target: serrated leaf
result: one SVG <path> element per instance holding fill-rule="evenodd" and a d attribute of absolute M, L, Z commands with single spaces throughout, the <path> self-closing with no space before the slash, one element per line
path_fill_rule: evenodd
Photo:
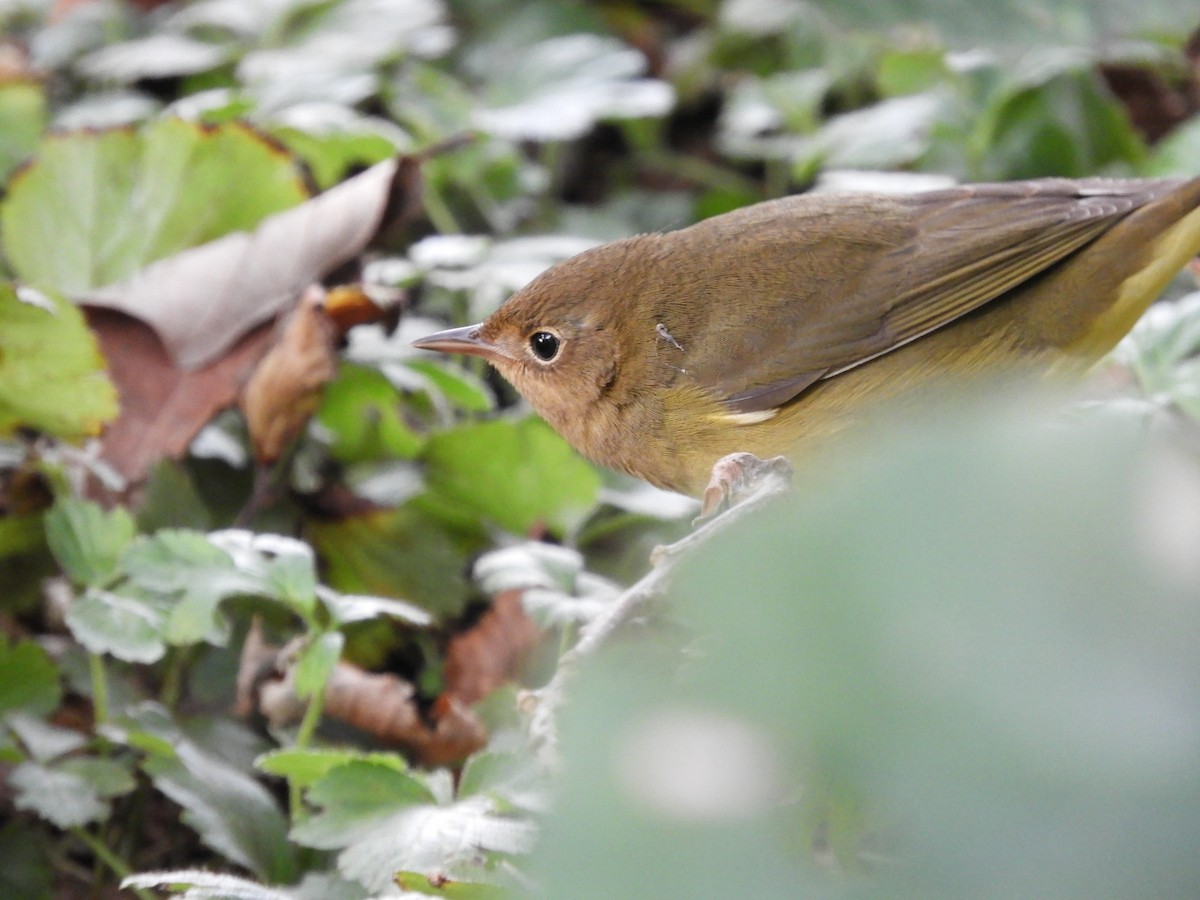
<path fill-rule="evenodd" d="M 528 418 L 517 421 L 497 421 L 465 426 L 432 436 L 426 452 L 427 480 L 432 497 L 502 526 L 514 534 L 524 534 L 541 524 L 560 534 L 577 525 L 595 502 L 601 482 L 596 471 L 540 419 Z"/>
<path fill-rule="evenodd" d="M 224 63 L 231 54 L 232 48 L 225 48 L 181 34 L 162 32 L 137 39 L 108 45 L 84 57 L 78 64 L 80 70 L 91 78 L 123 84 L 131 84 L 146 79 L 179 77 L 207 71 Z"/>
<path fill-rule="evenodd" d="M 349 594 L 341 594 L 328 588 L 321 588 L 317 590 L 334 621 L 341 625 L 378 618 L 394 618 L 412 625 L 423 627 L 432 624 L 433 618 L 428 612 L 413 604 L 391 598 Z"/>
<path fill-rule="evenodd" d="M 96 342 L 79 311 L 59 295 L 0 282 L 0 435 L 10 434 L 18 427 L 35 429 L 71 441 L 98 434 L 105 423 L 117 415 L 117 395 L 105 372 L 105 363 Z"/>
<path fill-rule="evenodd" d="M 46 763 L 86 746 L 89 739 L 80 731 L 55 725 L 44 719 L 23 713 L 11 713 L 5 720 L 8 727 L 19 739 L 25 751 L 21 758 L 28 757 L 37 762 Z"/>
<path fill-rule="evenodd" d="M 435 803 L 435 797 L 422 782 L 408 773 L 381 762 L 354 760 L 333 769 L 310 788 L 306 795 L 307 801 L 320 808 L 318 812 L 296 825 L 292 832 L 293 839 L 305 845 L 325 849 L 343 848 L 371 833 L 405 808 Z"/>
<path fill-rule="evenodd" d="M 17 808 L 31 811 L 61 829 L 65 829 L 82 826 L 94 821 L 103 821 L 110 814 L 110 806 L 102 800 L 92 784 L 85 778 L 78 774 L 35 763 L 27 762 L 16 767 L 9 775 L 8 782 L 17 791 L 13 802 Z"/>
<path fill-rule="evenodd" d="M 1200 349 L 1200 293 L 1193 293 L 1171 303 L 1154 304 L 1113 351 L 1112 358 L 1131 368 L 1136 374 L 1142 390 L 1156 403 L 1172 403 L 1195 419 L 1200 417 L 1200 364 L 1197 360 L 1197 353 Z"/>
<path fill-rule="evenodd" d="M 291 891 L 275 889 L 232 875 L 201 870 L 180 870 L 145 873 L 129 876 L 121 881 L 122 890 L 148 889 L 171 890 L 177 891 L 185 888 L 184 900 L 296 900 L 296 894 Z"/>
<path fill-rule="evenodd" d="M 292 837 L 302 844 L 327 849 L 346 848 L 338 857 L 339 871 L 374 890 L 384 890 L 397 870 L 429 871 L 442 869 L 485 852 L 521 853 L 531 848 L 534 832 L 529 822 L 495 816 L 493 802 L 480 796 L 448 805 L 436 805 L 431 790 L 415 778 L 378 764 L 353 762 L 337 768 L 310 789 L 306 799 L 322 809 L 293 829 Z"/>
<path fill-rule="evenodd" d="M 260 594 L 283 603 L 306 619 L 311 617 L 315 608 L 317 588 L 316 563 L 312 548 L 303 541 L 277 534 L 259 534 L 239 529 L 227 529 L 208 534 L 207 541 L 229 554 L 234 567 L 244 580 L 233 582 L 241 591 Z"/>
<path fill-rule="evenodd" d="M 98 504 L 70 497 L 60 497 L 45 517 L 47 541 L 58 562 L 66 573 L 77 585 L 99 585 L 111 579 L 115 573 L 120 556 L 136 534 L 135 520 L 124 507 L 115 507 L 109 511 L 103 510 Z"/>
<path fill-rule="evenodd" d="M 398 772 L 405 772 L 409 768 L 400 756 L 393 754 L 371 753 L 349 750 L 319 749 L 301 749 L 293 748 L 269 752 L 256 760 L 256 767 L 267 773 L 287 778 L 292 784 L 301 787 L 308 787 L 320 780 L 337 767 L 356 761 L 386 766 Z"/>
<path fill-rule="evenodd" d="M 472 576 L 485 594 L 492 595 L 509 589 L 539 587 L 570 591 L 574 589 L 576 579 L 583 568 L 583 556 L 571 548 L 539 542 L 527 542 L 522 544 L 492 551 L 481 556 L 473 565 Z"/>
<path fill-rule="evenodd" d="M 206 641 L 220 645 L 224 642 L 228 628 L 218 616 L 218 610 L 221 602 L 227 594 L 201 583 L 183 592 L 169 610 L 162 635 L 169 644 L 186 645 Z"/>
<path fill-rule="evenodd" d="M 73 636 L 91 652 L 97 654 L 110 654 L 123 661 L 148 664 L 159 660 L 166 650 L 163 636 L 164 618 L 161 612 L 145 601 L 118 593 L 94 589 L 90 589 L 71 603 L 66 615 L 66 623 Z"/>
<path fill-rule="evenodd" d="M 205 844 L 264 879 L 275 882 L 291 882 L 297 874 L 297 856 L 286 840 L 286 822 L 270 793 L 248 774 L 201 750 L 186 739 L 176 743 L 174 757 L 155 756 L 146 760 L 144 767 L 157 788 L 184 808 L 183 821 L 195 830 Z"/>
<path fill-rule="evenodd" d="M 580 138 L 600 120 L 664 116 L 674 105 L 674 90 L 664 81 L 640 77 L 646 68 L 644 56 L 618 39 L 592 34 L 576 34 L 548 39 L 525 49 L 523 53 L 493 61 L 506 68 L 492 73 L 488 83 L 488 108 L 477 110 L 474 123 L 483 130 L 513 140 L 553 141 Z"/>
<path fill-rule="evenodd" d="M 501 801 L 506 809 L 516 808 L 531 811 L 546 812 L 550 807 L 550 793 L 551 783 L 548 771 L 539 765 L 531 753 L 482 752 L 472 756 L 463 768 L 457 787 L 457 796 L 461 799 L 477 795 L 485 795 L 497 801 Z"/>
<path fill-rule="evenodd" d="M 338 855 L 338 868 L 343 875 L 357 880 L 373 890 L 381 890 L 390 883 L 396 870 L 434 871 L 453 867 L 478 858 L 481 853 L 520 855 L 530 853 L 537 835 L 537 827 L 529 821 L 495 815 L 492 802 L 483 798 L 471 798 L 448 806 L 419 806 L 397 814 Z"/>
<path fill-rule="evenodd" d="M 132 582 L 146 590 L 164 593 L 183 592 L 201 578 L 235 590 L 254 586 L 250 580 L 240 575 L 228 553 L 208 540 L 204 533 L 185 529 L 162 529 L 152 535 L 140 538 L 126 549 L 121 558 L 121 567 Z"/>
<path fill-rule="evenodd" d="M 135 789 L 136 781 L 130 768 L 130 761 L 124 760 L 81 756 L 63 760 L 58 766 L 60 770 L 77 776 L 85 781 L 95 792 L 99 798 L 110 799 L 129 793 Z"/>
<path fill-rule="evenodd" d="M 17 711 L 33 716 L 45 716 L 57 707 L 61 699 L 61 689 L 58 669 L 45 651 L 32 641 L 21 641 L 10 644 L 4 637 L 0 637 L 0 718 Z"/>

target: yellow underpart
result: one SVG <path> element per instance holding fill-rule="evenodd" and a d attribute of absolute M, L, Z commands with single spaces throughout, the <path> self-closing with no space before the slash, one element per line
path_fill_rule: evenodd
<path fill-rule="evenodd" d="M 1115 302 L 1096 320 L 1083 338 L 1064 348 L 1068 353 L 1093 356 L 1105 353 L 1126 334 L 1148 305 L 1157 298 L 1175 276 L 1200 250 L 1200 208 L 1194 210 L 1165 232 L 1153 244 L 1150 264 L 1129 277 L 1121 284 Z"/>

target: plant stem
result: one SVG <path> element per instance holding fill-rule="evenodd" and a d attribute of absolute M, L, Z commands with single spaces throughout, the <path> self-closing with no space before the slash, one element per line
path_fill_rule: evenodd
<path fill-rule="evenodd" d="M 192 658 L 194 646 L 185 646 L 173 648 L 163 680 L 159 694 L 161 703 L 168 709 L 174 711 L 178 705 L 182 691 L 183 673 Z"/>
<path fill-rule="evenodd" d="M 460 234 L 462 230 L 452 211 L 445 202 L 440 192 L 431 185 L 426 184 L 423 191 L 422 200 L 425 212 L 437 231 L 441 234 Z"/>
<path fill-rule="evenodd" d="M 325 691 L 323 686 L 322 689 L 314 693 L 306 709 L 296 734 L 295 747 L 301 749 L 308 746 L 319 723 L 324 704 Z M 300 809 L 302 801 L 300 788 L 293 782 L 289 780 L 289 800 L 293 821 Z"/>
<path fill-rule="evenodd" d="M 99 733 L 100 726 L 107 724 L 110 716 L 107 678 L 104 666 L 103 658 L 100 654 L 92 653 L 89 656 L 89 669 L 92 691 L 93 719 L 93 727 Z M 107 739 L 100 737 L 101 748 L 106 749 L 108 745 Z"/>
<path fill-rule="evenodd" d="M 81 826 L 70 829 L 70 833 L 87 846 L 98 859 L 120 878 L 124 878 L 132 874 L 132 869 L 125 861 L 102 841 L 91 834 Z M 143 900 L 155 900 L 155 895 L 151 891 L 144 889 L 133 889 L 133 893 Z"/>

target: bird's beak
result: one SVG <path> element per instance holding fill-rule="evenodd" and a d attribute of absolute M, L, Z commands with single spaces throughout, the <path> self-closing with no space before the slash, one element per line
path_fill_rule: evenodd
<path fill-rule="evenodd" d="M 481 338 L 481 324 L 444 330 L 419 339 L 412 342 L 412 346 L 420 349 L 473 355 L 492 360 L 506 356 L 497 346 Z"/>

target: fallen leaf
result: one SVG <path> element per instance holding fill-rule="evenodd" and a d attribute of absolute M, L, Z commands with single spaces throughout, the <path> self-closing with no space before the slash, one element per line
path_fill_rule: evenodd
<path fill-rule="evenodd" d="M 313 284 L 305 292 L 300 301 L 278 331 L 279 337 L 254 371 L 242 392 L 239 404 L 246 419 L 255 458 L 263 466 L 276 461 L 304 428 L 319 404 L 321 389 L 336 373 L 338 328 L 325 309 L 325 291 Z"/>
<path fill-rule="evenodd" d="M 441 699 L 450 698 L 464 705 L 474 704 L 502 685 L 518 677 L 541 636 L 539 628 L 523 609 L 521 597 L 522 589 L 504 590 L 495 596 L 491 606 L 480 618 L 472 628 L 453 637 L 448 646 L 444 664 L 446 687 Z"/>
<path fill-rule="evenodd" d="M 262 325 L 243 336 L 224 356 L 199 369 L 187 372 L 176 367 L 155 332 L 147 325 L 130 316 L 112 310 L 92 308 L 84 310 L 109 364 L 109 374 L 117 387 L 120 399 L 120 415 L 106 428 L 102 440 L 102 457 L 128 482 L 136 484 L 144 478 L 153 464 L 162 457 L 180 458 L 194 437 L 216 412 L 233 404 L 245 378 L 270 343 L 271 325 Z"/>
<path fill-rule="evenodd" d="M 406 205 L 417 188 L 419 164 L 414 156 L 385 161 L 303 204 L 265 219 L 252 233 L 234 233 L 151 264 L 121 283 L 84 294 L 87 304 L 120 310 L 150 323 L 161 338 L 171 360 L 183 370 L 207 365 L 229 349 L 242 335 L 287 307 L 308 286 L 359 254 L 386 223 L 390 212 Z"/>

